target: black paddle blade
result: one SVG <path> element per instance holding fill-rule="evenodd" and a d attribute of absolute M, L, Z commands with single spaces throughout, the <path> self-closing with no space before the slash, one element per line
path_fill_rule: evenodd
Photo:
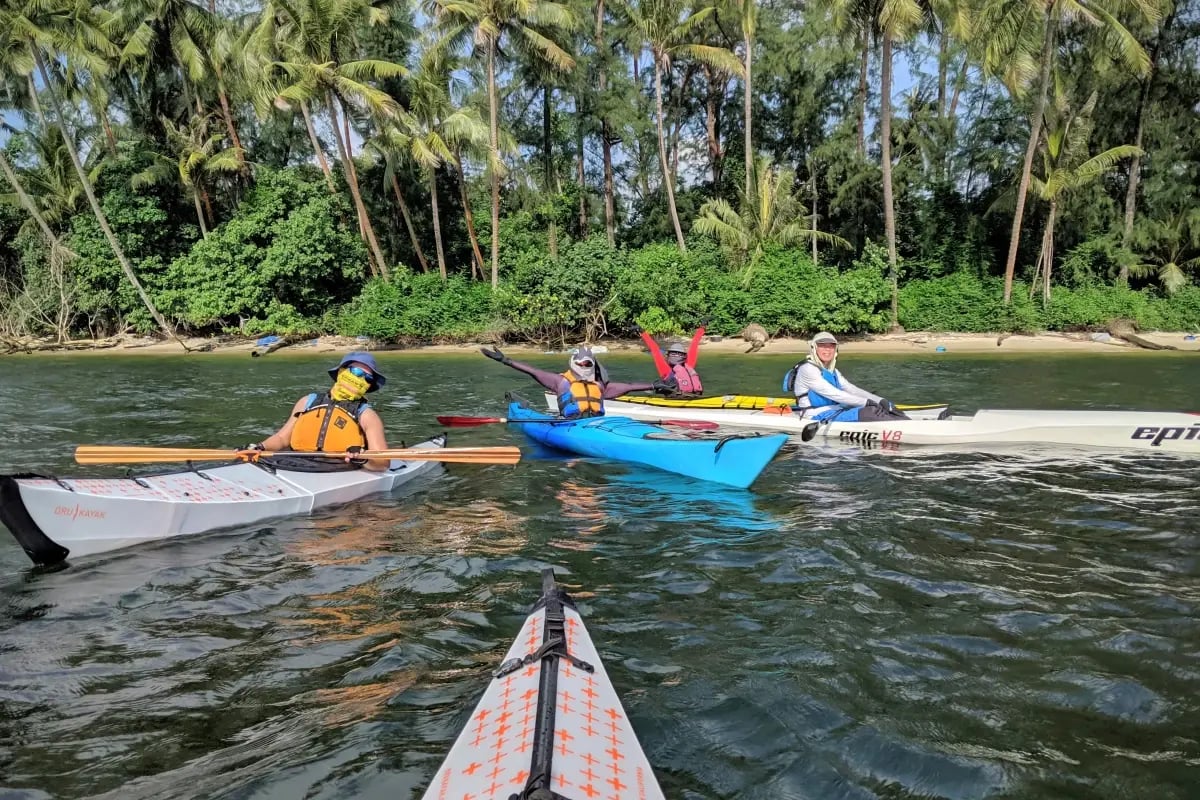
<path fill-rule="evenodd" d="M 801 436 L 801 442 L 808 442 L 815 438 L 820 426 L 819 422 L 811 422 L 802 429 Z"/>

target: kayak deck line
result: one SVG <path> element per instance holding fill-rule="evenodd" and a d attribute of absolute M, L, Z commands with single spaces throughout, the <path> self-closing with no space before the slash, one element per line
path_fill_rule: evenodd
<path fill-rule="evenodd" d="M 307 513 L 317 508 L 346 503 L 377 492 L 388 491 L 435 467 L 436 461 L 394 461 L 387 471 L 352 470 L 307 472 L 246 462 L 187 468 L 164 473 L 107 478 L 67 478 L 32 474 L 0 476 L 0 520 L 36 566 L 55 566 L 71 555 L 78 557 L 112 551 L 128 546 L 260 522 L 264 520 Z M 420 449 L 444 448 L 446 440 L 444 433 L 416 446 Z"/>
<path fill-rule="evenodd" d="M 553 568 L 542 571 L 542 593 L 472 713 L 423 796 L 425 800 L 479 798 L 537 800 L 661 799 L 665 798 L 571 597 L 555 583 Z"/>

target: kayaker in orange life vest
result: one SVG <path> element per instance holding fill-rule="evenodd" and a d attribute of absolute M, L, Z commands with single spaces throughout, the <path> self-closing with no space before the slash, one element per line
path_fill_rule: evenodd
<path fill-rule="evenodd" d="M 708 322 L 707 318 L 702 321 L 692 337 L 689 346 L 678 340 L 673 341 L 668 345 L 665 355 L 653 337 L 635 324 L 633 330 L 638 333 L 649 350 L 660 378 L 661 386 L 655 390 L 670 397 L 697 397 L 703 395 L 703 386 L 699 375 L 695 368 L 698 357 L 698 349 Z"/>
<path fill-rule="evenodd" d="M 276 432 L 261 442 L 249 445 L 244 449 L 267 450 L 291 450 L 311 452 L 344 452 L 356 449 L 384 450 L 388 448 L 380 415 L 365 400 L 365 395 L 383 387 L 388 379 L 380 372 L 373 356 L 364 352 L 352 352 L 343 357 L 337 366 L 327 371 L 334 382 L 327 392 L 309 394 L 296 402 L 286 423 Z M 386 471 L 391 463 L 386 459 L 354 459 L 346 457 L 346 461 L 372 471 Z"/>
<path fill-rule="evenodd" d="M 486 356 L 530 376 L 549 391 L 554 392 L 558 399 L 560 415 L 567 418 L 604 416 L 603 400 L 615 398 L 626 393 L 656 389 L 661 382 L 647 383 L 619 383 L 606 380 L 604 370 L 600 368 L 590 348 L 580 348 L 570 356 L 568 370 L 562 373 L 543 370 L 510 359 L 497 349 L 482 348 L 481 352 Z"/>

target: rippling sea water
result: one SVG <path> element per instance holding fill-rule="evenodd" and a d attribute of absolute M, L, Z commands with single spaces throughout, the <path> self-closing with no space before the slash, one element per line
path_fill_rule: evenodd
<path fill-rule="evenodd" d="M 514 468 L 450 466 L 387 496 L 306 517 L 84 559 L 57 573 L 32 573 L 15 543 L 0 538 L 0 798 L 419 798 L 537 595 L 539 568 L 552 565 L 574 595 L 668 798 L 1195 798 L 1200 791 L 1200 460 L 1082 451 L 864 451 L 837 445 L 789 445 L 751 492 L 580 458 L 530 458 Z M 69 452 L 76 443 L 233 445 L 265 436 L 327 365 L 311 357 L 0 359 L 0 469 L 73 472 Z M 951 400 L 958 411 L 990 406 L 1195 408 L 1200 378 L 1193 358 L 1143 356 L 1103 358 L 843 359 L 848 375 L 900 401 Z M 393 441 L 428 434 L 436 413 L 500 413 L 500 393 L 527 384 L 480 358 L 384 355 L 393 380 L 378 402 Z M 706 358 L 705 381 L 720 392 L 750 386 L 773 392 L 786 359 Z M 519 435 L 496 426 L 454 433 L 457 444 L 521 442 Z M 614 374 L 633 374 L 641 360 L 612 358 Z"/>

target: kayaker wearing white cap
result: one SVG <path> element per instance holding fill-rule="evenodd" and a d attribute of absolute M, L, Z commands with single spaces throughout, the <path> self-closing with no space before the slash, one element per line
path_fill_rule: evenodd
<path fill-rule="evenodd" d="M 811 338 L 808 358 L 794 366 L 784 379 L 784 389 L 795 393 L 797 411 L 801 416 L 820 421 L 876 421 L 909 419 L 888 400 L 859 388 L 846 379 L 836 367 L 838 341 L 831 333 L 823 331 Z"/>
<path fill-rule="evenodd" d="M 380 372 L 373 355 L 363 352 L 352 352 L 343 357 L 337 366 L 327 371 L 334 382 L 327 392 L 311 393 L 297 401 L 286 423 L 275 433 L 258 443 L 248 445 L 246 449 L 278 451 L 286 449 L 309 452 L 344 452 L 356 449 L 388 450 L 382 419 L 365 400 L 365 395 L 383 387 L 388 379 Z M 385 471 L 391 465 L 388 459 L 354 459 L 346 457 L 346 461 L 373 471 Z"/>
<path fill-rule="evenodd" d="M 557 395 L 560 416 L 570 418 L 604 416 L 603 399 L 611 399 L 630 392 L 654 390 L 660 383 L 621 383 L 608 381 L 606 372 L 596 360 L 590 348 L 583 347 L 571 354 L 567 371 L 558 373 L 542 370 L 509 358 L 497 349 L 480 348 L 484 355 L 505 365 L 529 375 L 544 387 Z"/>

